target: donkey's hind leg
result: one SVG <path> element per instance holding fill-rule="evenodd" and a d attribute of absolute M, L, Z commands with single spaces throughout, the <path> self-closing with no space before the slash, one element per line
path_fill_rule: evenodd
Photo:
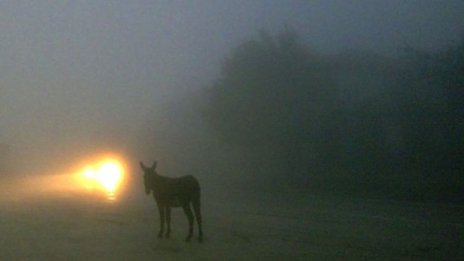
<path fill-rule="evenodd" d="M 202 223 L 202 218 L 201 214 L 200 201 L 199 197 L 195 199 L 192 202 L 193 207 L 198 226 L 198 241 L 201 242 L 202 242 L 203 238 Z"/>
<path fill-rule="evenodd" d="M 194 217 L 191 209 L 189 204 L 186 204 L 182 206 L 182 207 L 188 219 L 189 225 L 189 229 L 188 234 L 186 238 L 186 241 L 189 242 L 192 236 L 193 232 L 193 221 Z"/>

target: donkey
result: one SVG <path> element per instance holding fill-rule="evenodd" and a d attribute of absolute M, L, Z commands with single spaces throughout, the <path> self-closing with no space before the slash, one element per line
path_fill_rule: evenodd
<path fill-rule="evenodd" d="M 200 186 L 198 181 L 194 176 L 190 175 L 174 178 L 161 176 L 155 171 L 157 163 L 156 160 L 151 167 L 147 167 L 140 161 L 140 166 L 144 173 L 144 181 L 145 191 L 147 195 L 153 190 L 153 195 L 158 207 L 160 218 L 160 230 L 158 235 L 159 239 L 163 237 L 165 220 L 167 225 L 167 229 L 165 235 L 166 239 L 170 237 L 171 207 L 182 207 L 184 212 L 188 219 L 189 225 L 189 230 L 185 241 L 189 242 L 193 233 L 193 226 L 194 216 L 191 209 L 190 204 L 192 204 L 199 230 L 198 242 L 202 242 L 203 238 L 202 225 L 202 220 L 200 208 Z"/>

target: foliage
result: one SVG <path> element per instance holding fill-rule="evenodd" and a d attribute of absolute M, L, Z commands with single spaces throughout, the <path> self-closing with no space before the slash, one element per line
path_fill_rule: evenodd
<path fill-rule="evenodd" d="M 327 137 L 331 123 L 330 113 L 334 110 L 334 86 L 331 76 L 329 67 L 324 59 L 309 51 L 299 40 L 294 32 L 288 30 L 274 37 L 265 32 L 261 32 L 258 39 L 246 42 L 234 49 L 224 64 L 221 77 L 215 83 L 210 94 L 210 106 L 207 112 L 211 124 L 223 138 L 227 142 L 246 147 L 260 153 L 272 151 L 279 162 L 284 162 L 284 167 L 297 172 L 299 168 L 305 165 L 300 163 L 316 148 L 322 148 L 324 142 L 327 147 Z"/>
<path fill-rule="evenodd" d="M 396 99 L 406 101 L 401 104 L 401 110 L 403 117 L 403 125 L 406 132 L 406 138 L 409 142 L 407 148 L 408 152 L 406 157 L 413 166 L 421 171 L 439 173 L 438 175 L 451 172 L 456 173 L 464 169 L 464 161 L 462 157 L 464 150 L 464 139 L 462 135 L 464 129 L 464 37 L 459 44 L 434 52 L 409 51 L 407 58 L 407 67 L 403 72 L 408 76 L 403 78 L 403 87 L 410 92 L 400 92 L 402 97 L 398 94 Z"/>
<path fill-rule="evenodd" d="M 329 81 L 323 64 L 317 57 L 312 55 L 301 45 L 293 32 L 288 31 L 279 35 L 276 39 L 263 31 L 259 39 L 244 43 L 234 50 L 223 66 L 222 76 L 215 84 L 211 94 L 212 108 L 210 114 L 213 124 L 229 141 L 247 145 L 260 145 L 270 142 L 288 142 L 289 137 L 294 137 L 303 134 L 294 131 L 306 133 L 303 124 L 317 117 L 316 112 L 328 98 Z"/>
<path fill-rule="evenodd" d="M 324 180 L 334 188 L 341 182 L 346 190 L 351 184 L 357 191 L 359 184 L 365 184 L 361 191 L 380 191 L 388 186 L 402 197 L 424 198 L 439 176 L 443 179 L 456 180 L 456 174 L 464 169 L 463 154 L 464 143 L 462 133 L 464 133 L 463 87 L 464 41 L 448 49 L 433 53 L 411 50 L 400 60 L 359 52 L 329 56 L 318 55 L 302 44 L 294 32 L 287 30 L 274 37 L 262 31 L 258 38 L 244 43 L 234 49 L 224 63 L 221 77 L 211 86 L 206 114 L 209 123 L 225 142 L 239 146 L 249 152 L 251 165 L 258 166 L 254 175 L 272 176 L 279 173 L 282 180 L 289 180 L 303 185 Z M 463 184 L 454 182 L 455 192 L 461 189 Z M 276 173 L 269 173 L 269 169 L 262 166 L 272 166 Z M 413 196 L 404 194 L 410 188 Z"/>

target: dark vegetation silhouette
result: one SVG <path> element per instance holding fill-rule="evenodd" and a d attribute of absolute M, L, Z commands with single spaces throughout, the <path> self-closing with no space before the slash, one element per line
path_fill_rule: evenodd
<path fill-rule="evenodd" d="M 407 49 L 398 57 L 394 58 L 361 51 L 349 51 L 334 55 L 324 55 L 316 53 L 302 43 L 296 33 L 290 29 L 274 36 L 262 31 L 257 38 L 243 43 L 233 50 L 224 62 L 220 77 L 208 88 L 208 101 L 204 111 L 206 121 L 223 141 L 240 148 L 248 157 L 251 166 L 256 166 L 250 174 L 256 178 L 255 186 L 275 187 L 280 186 L 298 187 L 312 191 L 319 189 L 351 195 L 412 200 L 439 200 L 464 201 L 464 156 L 464 52 L 464 39 L 454 46 L 434 52 L 425 52 Z"/>
<path fill-rule="evenodd" d="M 158 237 L 163 238 L 163 233 L 166 238 L 170 237 L 171 207 L 182 207 L 184 212 L 188 219 L 189 225 L 188 234 L 185 241 L 190 241 L 193 234 L 193 230 L 194 214 L 198 224 L 198 239 L 200 242 L 203 240 L 202 221 L 200 206 L 200 186 L 198 180 L 191 175 L 175 178 L 161 176 L 155 171 L 157 162 L 155 161 L 151 167 L 147 167 L 140 161 L 140 165 L 144 173 L 144 184 L 147 195 L 153 192 L 153 196 L 157 204 L 160 217 L 160 229 Z M 166 232 L 164 233 L 165 222 L 167 226 Z M 193 215 L 190 205 L 193 206 L 194 213 Z"/>

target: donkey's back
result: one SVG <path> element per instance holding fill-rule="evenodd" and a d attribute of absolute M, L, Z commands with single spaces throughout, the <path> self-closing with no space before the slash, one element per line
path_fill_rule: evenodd
<path fill-rule="evenodd" d="M 160 180 L 154 185 L 154 196 L 158 204 L 164 205 L 170 207 L 178 207 L 190 204 L 190 203 L 194 204 L 199 203 L 200 197 L 200 186 L 198 180 L 194 176 L 190 175 L 175 178 L 160 176 Z"/>

